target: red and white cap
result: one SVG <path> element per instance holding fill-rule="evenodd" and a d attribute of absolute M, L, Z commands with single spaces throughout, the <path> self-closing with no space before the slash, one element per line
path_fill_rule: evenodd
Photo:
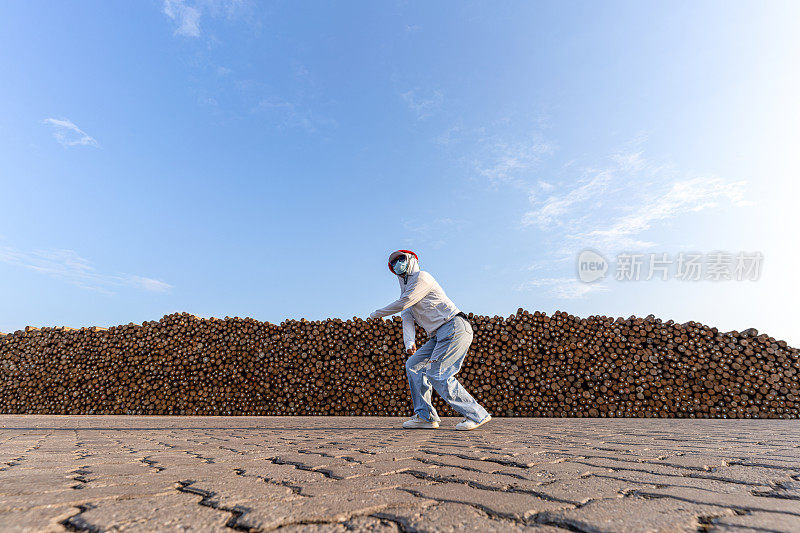
<path fill-rule="evenodd" d="M 395 274 L 391 264 L 394 259 L 401 255 L 405 254 L 409 254 L 413 256 L 418 262 L 418 257 L 413 251 L 401 249 L 391 253 L 389 257 L 388 263 L 388 267 L 391 273 Z"/>

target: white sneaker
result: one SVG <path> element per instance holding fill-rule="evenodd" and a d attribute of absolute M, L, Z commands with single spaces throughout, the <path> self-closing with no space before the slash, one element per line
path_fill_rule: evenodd
<path fill-rule="evenodd" d="M 483 425 L 491 419 L 491 415 L 487 415 L 481 422 L 476 422 L 468 418 L 465 418 L 454 427 L 458 430 L 472 430 L 479 427 Z"/>
<path fill-rule="evenodd" d="M 416 413 L 412 418 L 404 422 L 402 426 L 407 429 L 435 429 L 439 427 L 439 423 L 436 421 L 428 421 L 422 418 Z"/>

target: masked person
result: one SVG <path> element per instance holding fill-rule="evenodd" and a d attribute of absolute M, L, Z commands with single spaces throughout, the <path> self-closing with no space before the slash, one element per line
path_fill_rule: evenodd
<path fill-rule="evenodd" d="M 455 410 L 465 418 L 455 426 L 459 430 L 472 430 L 488 422 L 492 417 L 464 388 L 454 376 L 459 371 L 473 339 L 473 331 L 466 315 L 455 306 L 430 273 L 419 270 L 417 254 L 408 250 L 398 250 L 389 255 L 389 270 L 398 277 L 401 290 L 400 298 L 385 307 L 370 314 L 370 319 L 401 313 L 405 350 L 410 356 L 405 363 L 415 414 L 411 419 L 403 423 L 403 428 L 414 429 L 438 428 L 441 420 L 431 402 L 432 387 Z M 415 344 L 415 322 L 426 330 L 429 340 L 418 350 Z"/>

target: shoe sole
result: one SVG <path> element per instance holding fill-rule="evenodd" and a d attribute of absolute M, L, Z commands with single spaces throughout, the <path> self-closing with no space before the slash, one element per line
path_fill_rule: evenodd
<path fill-rule="evenodd" d="M 439 425 L 437 424 L 438 425 L 424 426 L 414 426 L 410 427 L 404 426 L 401 428 L 406 429 L 438 429 Z"/>
<path fill-rule="evenodd" d="M 475 426 L 471 428 L 462 428 L 456 427 L 457 430 L 466 431 L 468 431 L 476 429 L 484 425 L 492 419 L 493 418 L 489 415 L 486 419 L 479 423 Z"/>

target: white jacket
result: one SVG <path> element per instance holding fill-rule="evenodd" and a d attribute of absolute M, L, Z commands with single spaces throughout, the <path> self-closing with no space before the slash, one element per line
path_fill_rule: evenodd
<path fill-rule="evenodd" d="M 433 336 L 439 327 L 457 315 L 460 311 L 446 295 L 444 291 L 431 274 L 419 269 L 417 260 L 414 256 L 410 256 L 407 278 L 404 282 L 403 276 L 397 276 L 400 284 L 401 292 L 400 298 L 388 305 L 371 313 L 369 318 L 377 318 L 401 313 L 403 329 L 403 339 L 406 350 L 410 349 L 415 343 L 415 322 L 425 329 L 429 337 Z"/>

